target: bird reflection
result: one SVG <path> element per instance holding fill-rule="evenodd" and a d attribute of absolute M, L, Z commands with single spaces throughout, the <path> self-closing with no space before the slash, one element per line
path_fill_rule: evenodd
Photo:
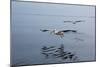
<path fill-rule="evenodd" d="M 77 55 L 71 52 L 65 51 L 64 49 L 64 45 L 62 43 L 58 49 L 56 46 L 49 46 L 51 47 L 44 46 L 40 49 L 43 49 L 41 50 L 41 54 L 43 54 L 47 60 L 47 58 L 59 58 L 63 60 L 65 60 L 69 59 L 71 61 L 75 61 L 79 58 L 76 56 Z"/>

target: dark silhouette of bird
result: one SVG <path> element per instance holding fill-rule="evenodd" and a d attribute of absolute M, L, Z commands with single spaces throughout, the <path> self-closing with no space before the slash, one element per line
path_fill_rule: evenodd
<path fill-rule="evenodd" d="M 84 22 L 84 20 L 79 20 L 75 21 L 64 21 L 64 23 L 71 23 L 76 24 L 77 23 Z"/>

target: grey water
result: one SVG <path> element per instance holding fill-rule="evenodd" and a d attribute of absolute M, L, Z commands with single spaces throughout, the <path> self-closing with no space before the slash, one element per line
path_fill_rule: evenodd
<path fill-rule="evenodd" d="M 64 49 L 65 51 L 69 51 L 76 54 L 78 57 L 80 62 L 81 61 L 94 61 L 95 59 L 95 7 L 93 6 L 87 6 L 71 5 L 51 4 L 43 3 L 25 2 L 20 2 L 12 1 L 11 4 L 12 4 L 11 11 L 12 12 L 11 15 L 11 64 L 14 65 L 40 64 L 58 63 L 64 62 L 57 58 L 53 59 L 55 58 L 44 59 L 46 58 L 41 54 L 41 48 L 44 46 L 54 46 L 58 47 L 62 44 L 64 45 Z M 49 29 L 66 30 L 76 30 L 81 34 L 68 33 L 64 33 L 64 37 L 62 38 L 58 35 L 50 34 L 50 32 L 41 32 L 40 29 Z M 84 20 L 84 22 L 81 22 L 76 24 L 68 23 L 64 23 L 64 21 L 70 21 L 68 20 L 75 21 L 80 20 Z M 68 62 L 70 61 L 66 61 L 66 63 Z"/>

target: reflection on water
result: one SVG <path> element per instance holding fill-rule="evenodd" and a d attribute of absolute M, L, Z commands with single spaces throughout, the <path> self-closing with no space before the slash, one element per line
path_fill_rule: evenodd
<path fill-rule="evenodd" d="M 66 60 L 67 63 L 68 61 L 71 62 L 79 61 L 79 59 L 77 55 L 72 52 L 63 50 L 66 48 L 64 48 L 64 44 L 61 44 L 60 47 L 57 48 L 56 46 L 43 46 L 41 49 L 41 55 L 42 53 L 46 60 L 47 59 L 51 59 L 49 58 L 53 59 L 51 58 L 55 59 L 56 58 L 61 59 L 61 63 L 62 62 Z"/>

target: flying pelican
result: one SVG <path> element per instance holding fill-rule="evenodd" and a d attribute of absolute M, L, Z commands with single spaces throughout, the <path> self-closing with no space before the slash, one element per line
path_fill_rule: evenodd
<path fill-rule="evenodd" d="M 76 21 L 64 21 L 65 24 L 67 22 L 75 24 L 80 22 L 84 22 L 84 20 L 78 20 Z"/>
<path fill-rule="evenodd" d="M 55 35 L 59 35 L 62 39 L 64 37 L 64 33 L 67 32 L 71 32 L 76 33 L 78 31 L 74 30 L 59 30 L 59 31 L 55 29 L 54 30 L 50 30 L 44 29 L 45 30 L 40 29 L 40 31 L 45 32 L 50 31 L 51 35 L 53 33 Z"/>

